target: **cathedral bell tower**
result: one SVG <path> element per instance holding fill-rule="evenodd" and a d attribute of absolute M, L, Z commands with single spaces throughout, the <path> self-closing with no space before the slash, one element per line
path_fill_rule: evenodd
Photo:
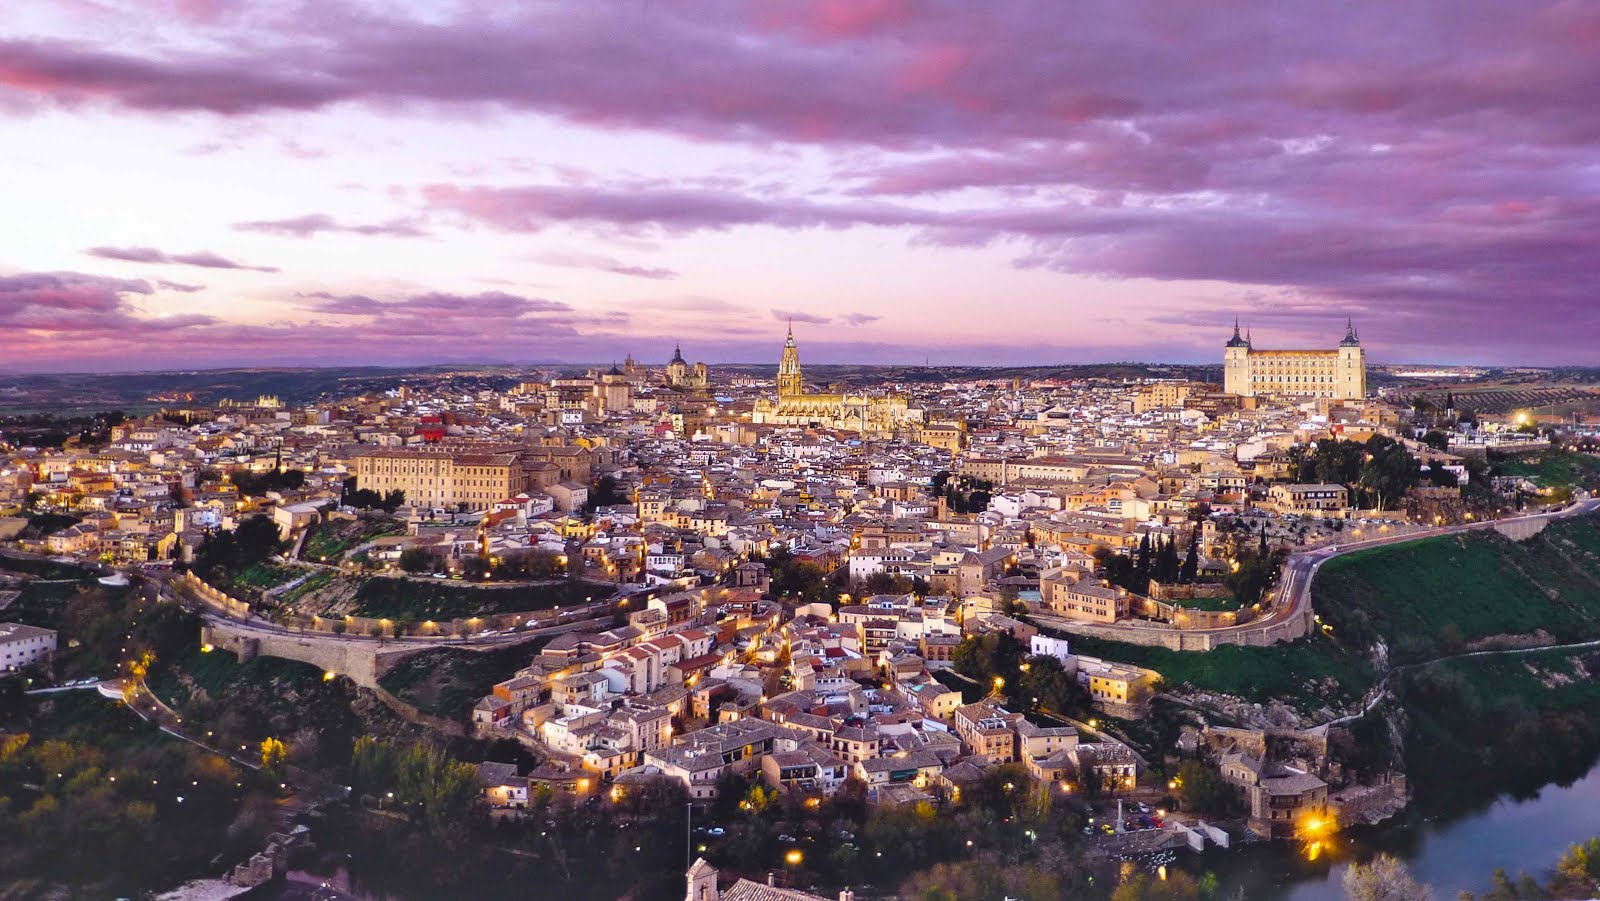
<path fill-rule="evenodd" d="M 793 335 L 791 322 L 777 373 L 777 392 L 780 398 L 801 396 L 804 392 L 803 381 L 798 354 Z"/>

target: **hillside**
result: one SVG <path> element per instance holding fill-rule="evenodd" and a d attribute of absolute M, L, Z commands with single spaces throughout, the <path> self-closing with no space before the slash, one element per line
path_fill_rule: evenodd
<path fill-rule="evenodd" d="M 1544 634 L 1560 642 L 1600 637 L 1600 521 L 1591 517 L 1555 524 L 1525 542 L 1513 542 L 1491 531 L 1398 544 L 1339 557 L 1323 566 L 1313 585 L 1314 608 L 1344 644 L 1376 650 L 1397 665 L 1463 652 L 1487 638 Z"/>

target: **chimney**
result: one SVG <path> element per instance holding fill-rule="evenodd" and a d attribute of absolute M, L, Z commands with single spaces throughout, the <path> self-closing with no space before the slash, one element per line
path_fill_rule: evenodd
<path fill-rule="evenodd" d="M 840 901 L 855 901 L 855 895 L 850 889 L 846 888 L 841 890 L 838 897 Z"/>
<path fill-rule="evenodd" d="M 766 880 L 766 884 L 770 887 L 775 887 L 775 873 L 769 870 Z"/>

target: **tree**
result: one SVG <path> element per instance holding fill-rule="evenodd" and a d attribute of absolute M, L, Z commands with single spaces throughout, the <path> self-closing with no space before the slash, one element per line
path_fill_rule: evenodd
<path fill-rule="evenodd" d="M 1138 547 L 1135 559 L 1131 585 L 1127 586 L 1130 590 L 1140 594 L 1148 593 L 1148 584 L 1151 578 L 1153 561 L 1150 535 L 1147 531 L 1142 537 Z"/>
<path fill-rule="evenodd" d="M 1112 584 L 1133 590 L 1135 562 L 1127 556 L 1103 547 L 1095 547 L 1094 554 L 1097 564 L 1104 572 L 1106 580 Z"/>
<path fill-rule="evenodd" d="M 1015 679 L 1008 678 L 1006 688 L 1009 704 L 1014 709 L 1025 710 L 1040 709 L 1073 714 L 1080 705 L 1077 685 L 1074 679 L 1066 673 L 1060 660 L 1050 655 L 1034 655 L 1025 661 L 1026 669 L 1019 672 Z"/>
<path fill-rule="evenodd" d="M 1424 476 L 1430 485 L 1437 487 L 1458 487 L 1458 478 L 1455 473 L 1445 468 L 1441 462 L 1435 460 L 1429 464 Z"/>
<path fill-rule="evenodd" d="M 1431 889 L 1415 880 L 1404 863 L 1389 854 L 1380 854 L 1369 862 L 1353 864 L 1344 874 L 1341 881 L 1346 898 L 1350 901 L 1431 901 Z"/>
<path fill-rule="evenodd" d="M 1261 549 L 1255 551 L 1245 550 L 1238 553 L 1234 562 L 1234 569 L 1224 576 L 1224 583 L 1241 605 L 1249 605 L 1259 602 L 1276 577 L 1284 555 L 1283 551 L 1266 551 L 1264 534 Z"/>
<path fill-rule="evenodd" d="M 631 500 L 626 492 L 620 489 L 615 478 L 609 474 L 602 477 L 590 492 L 585 507 L 586 512 L 593 512 L 601 507 L 605 507 L 629 504 Z"/>
<path fill-rule="evenodd" d="M 990 684 L 995 676 L 1010 678 L 1016 672 L 1024 654 L 1024 648 L 1020 641 L 1005 631 L 992 631 L 979 636 L 974 636 L 959 643 L 952 653 L 952 661 L 957 671 L 984 684 Z"/>
<path fill-rule="evenodd" d="M 1191 531 L 1191 537 L 1186 554 L 1179 571 L 1179 582 L 1185 584 L 1191 584 L 1197 579 L 1199 557 L 1198 552 L 1200 531 L 1198 527 Z"/>
<path fill-rule="evenodd" d="M 474 581 L 488 579 L 491 569 L 490 563 L 479 556 L 464 557 L 461 562 L 462 574 L 465 579 Z"/>
<path fill-rule="evenodd" d="M 250 496 L 260 496 L 272 491 L 297 490 L 304 486 L 305 472 L 297 469 L 285 470 L 280 466 L 266 473 L 256 473 L 245 470 L 236 471 L 230 475 L 230 480 L 241 495 Z"/>
<path fill-rule="evenodd" d="M 438 834 L 467 813 L 478 795 L 474 768 L 451 757 L 438 747 L 426 742 L 416 742 L 399 754 L 395 770 L 395 793 L 408 811 L 432 833 Z"/>
<path fill-rule="evenodd" d="M 1560 859 L 1556 868 L 1556 875 L 1551 889 L 1560 898 L 1591 898 L 1600 887 L 1600 836 L 1579 844 L 1571 845 Z"/>
<path fill-rule="evenodd" d="M 401 552 L 399 561 L 401 568 L 406 572 L 412 574 L 418 574 L 435 571 L 438 566 L 439 556 L 429 549 L 424 547 L 410 547 Z"/>
<path fill-rule="evenodd" d="M 1224 780 L 1216 770 L 1198 761 L 1191 761 L 1180 763 L 1176 776 L 1176 792 L 1182 810 L 1220 817 L 1231 815 L 1237 806 L 1236 790 Z"/>
<path fill-rule="evenodd" d="M 282 779 L 287 761 L 287 746 L 279 739 L 269 737 L 260 741 L 259 750 L 262 773 L 272 779 Z"/>
<path fill-rule="evenodd" d="M 1181 870 L 1177 870 L 1164 880 L 1153 880 L 1146 874 L 1140 873 L 1118 885 L 1111 895 L 1111 901 L 1193 901 L 1200 896 L 1199 888 L 1194 878 Z"/>
<path fill-rule="evenodd" d="M 224 579 L 265 560 L 280 549 L 279 529 L 271 518 L 263 515 L 256 515 L 245 520 L 231 531 L 220 531 L 208 536 L 197 551 L 193 569 L 209 581 Z"/>
<path fill-rule="evenodd" d="M 1162 541 L 1153 569 L 1153 579 L 1164 584 L 1178 581 L 1181 565 L 1176 551 L 1174 539 L 1169 537 Z"/>
<path fill-rule="evenodd" d="M 358 796 L 362 794 L 377 794 L 388 789 L 393 783 L 395 775 L 396 755 L 392 746 L 369 735 L 362 735 L 356 739 L 352 748 L 351 763 L 351 776 L 354 790 Z"/>

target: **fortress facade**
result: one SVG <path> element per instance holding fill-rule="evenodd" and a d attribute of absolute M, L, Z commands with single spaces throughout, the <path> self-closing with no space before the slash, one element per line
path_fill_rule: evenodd
<path fill-rule="evenodd" d="M 1347 323 L 1347 333 L 1336 349 L 1288 350 L 1262 350 L 1254 348 L 1248 336 L 1241 336 L 1237 320 L 1232 337 L 1225 346 L 1224 369 L 1224 389 L 1227 393 L 1247 397 L 1263 396 L 1314 397 L 1347 400 L 1364 398 L 1367 390 L 1365 354 L 1352 323 Z"/>

